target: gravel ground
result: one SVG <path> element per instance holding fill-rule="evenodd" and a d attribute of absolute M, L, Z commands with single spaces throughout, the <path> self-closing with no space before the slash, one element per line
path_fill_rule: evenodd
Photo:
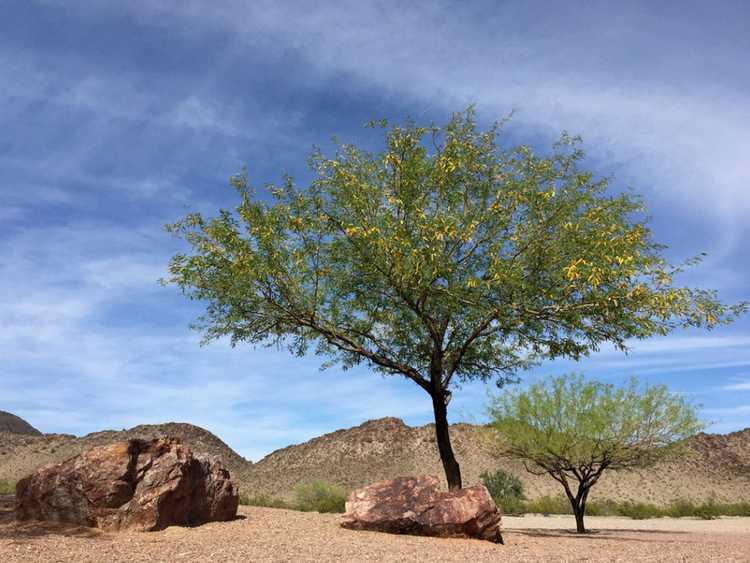
<path fill-rule="evenodd" d="M 213 523 L 195 528 L 172 527 L 160 532 L 108 534 L 85 528 L 12 522 L 9 511 L 0 516 L 0 559 L 3 563 L 28 562 L 189 562 L 332 561 L 428 561 L 432 562 L 453 561 L 628 561 L 712 561 L 717 562 L 750 561 L 750 518 L 727 518 L 711 521 L 668 519 L 637 521 L 622 518 L 592 517 L 587 520 L 592 533 L 580 536 L 570 532 L 574 524 L 571 517 L 528 516 L 520 518 L 506 517 L 503 522 L 505 546 L 474 540 L 425 538 L 345 530 L 338 526 L 339 516 L 250 507 L 240 507 L 240 519 L 226 523 Z"/>

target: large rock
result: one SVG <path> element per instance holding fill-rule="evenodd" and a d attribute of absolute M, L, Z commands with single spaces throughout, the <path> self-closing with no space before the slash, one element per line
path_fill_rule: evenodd
<path fill-rule="evenodd" d="M 401 477 L 377 482 L 351 493 L 347 502 L 341 525 L 345 528 L 393 533 L 448 537 L 477 538 L 502 543 L 500 532 L 501 517 L 493 500 L 484 486 L 478 485 L 448 492 L 441 492 L 439 478 L 432 476 Z"/>
<path fill-rule="evenodd" d="M 66 522 L 113 531 L 124 529 L 159 530 L 171 525 L 196 525 L 211 521 L 225 521 L 235 518 L 238 505 L 238 495 L 228 472 L 217 458 L 197 457 L 177 439 L 161 438 L 148 441 L 135 439 L 91 449 L 62 463 L 45 466 L 18 482 L 16 490 L 16 517 L 20 520 L 36 520 Z"/>

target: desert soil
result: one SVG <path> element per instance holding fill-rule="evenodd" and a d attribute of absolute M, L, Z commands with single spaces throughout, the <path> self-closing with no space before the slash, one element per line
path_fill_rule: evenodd
<path fill-rule="evenodd" d="M 711 521 L 668 519 L 637 521 L 619 518 L 592 517 L 587 520 L 592 532 L 583 536 L 571 533 L 573 522 L 570 517 L 529 516 L 504 519 L 505 546 L 474 540 L 425 538 L 345 530 L 338 526 L 340 516 L 251 507 L 240 507 L 240 519 L 225 523 L 213 523 L 194 528 L 171 527 L 161 532 L 108 534 L 93 529 L 34 523 L 14 523 L 6 503 L 4 514 L 0 512 L 0 559 L 3 563 L 26 562 L 167 562 L 322 561 L 441 561 L 624 561 L 711 561 L 715 562 L 750 561 L 750 518 L 727 518 Z"/>

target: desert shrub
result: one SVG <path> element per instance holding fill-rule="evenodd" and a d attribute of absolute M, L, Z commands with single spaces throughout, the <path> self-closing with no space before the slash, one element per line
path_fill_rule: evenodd
<path fill-rule="evenodd" d="M 283 500 L 262 494 L 258 494 L 250 496 L 241 493 L 239 500 L 240 505 L 261 507 L 274 508 L 290 508 L 289 504 Z"/>
<path fill-rule="evenodd" d="M 750 502 L 740 502 L 742 503 L 724 504 L 720 504 L 719 506 L 720 514 L 728 516 L 750 516 Z"/>
<path fill-rule="evenodd" d="M 690 501 L 682 499 L 671 504 L 665 511 L 668 516 L 675 517 L 691 517 L 695 515 L 696 509 L 696 505 Z"/>
<path fill-rule="evenodd" d="M 495 498 L 509 498 L 524 499 L 523 489 L 523 485 L 519 478 L 514 475 L 502 470 L 498 470 L 492 473 L 484 472 L 480 475 L 480 478 L 492 497 Z"/>
<path fill-rule="evenodd" d="M 295 489 L 295 497 L 294 508 L 307 512 L 334 513 L 340 513 L 344 512 L 346 498 L 346 494 L 341 488 L 322 481 L 314 481 L 309 483 L 300 485 Z"/>
<path fill-rule="evenodd" d="M 593 516 L 613 516 L 620 515 L 619 509 L 621 504 L 610 499 L 604 499 L 606 500 L 590 501 L 587 505 L 587 514 Z"/>
<path fill-rule="evenodd" d="M 595 516 L 620 516 L 635 519 L 645 519 L 665 517 L 689 517 L 707 519 L 713 519 L 723 516 L 750 516 L 750 502 L 732 503 L 719 503 L 714 498 L 698 504 L 691 501 L 683 499 L 674 502 L 667 506 L 659 506 L 650 503 L 626 501 L 622 502 L 606 499 L 599 501 L 592 501 L 587 504 L 587 514 Z M 571 514 L 571 508 L 564 496 L 557 497 L 545 496 L 531 501 L 521 502 L 520 512 L 548 514 Z"/>
<path fill-rule="evenodd" d="M 523 501 L 525 498 L 523 491 L 523 485 L 519 478 L 514 475 L 502 470 L 498 470 L 492 473 L 484 472 L 480 475 L 480 478 L 497 505 L 500 506 L 505 513 L 519 513 L 524 511 Z"/>
<path fill-rule="evenodd" d="M 695 516 L 705 520 L 712 520 L 717 518 L 721 516 L 720 509 L 719 505 L 712 503 L 705 503 L 698 506 L 696 510 Z"/>
<path fill-rule="evenodd" d="M 649 503 L 637 502 L 627 502 L 618 503 L 617 509 L 617 513 L 622 516 L 640 520 L 641 519 L 656 518 L 664 516 L 664 510 L 657 506 Z"/>
<path fill-rule="evenodd" d="M 525 501 L 524 506 L 525 512 L 529 513 L 548 514 L 572 514 L 572 508 L 567 498 L 560 496 L 552 496 L 546 495 L 530 501 Z"/>
<path fill-rule="evenodd" d="M 494 499 L 497 506 L 503 514 L 512 515 L 522 514 L 526 512 L 526 509 L 524 501 L 520 499 L 508 498 L 503 498 L 501 499 Z"/>
<path fill-rule="evenodd" d="M 11 481 L 5 480 L 0 480 L 0 494 L 5 495 L 11 495 L 15 494 L 16 483 Z"/>
<path fill-rule="evenodd" d="M 719 503 L 712 497 L 708 500 L 699 504 L 695 504 L 687 500 L 679 500 L 668 507 L 666 511 L 666 515 L 674 517 L 697 517 L 703 519 L 709 520 L 717 518 L 722 515 L 734 515 L 737 511 L 738 505 Z"/>

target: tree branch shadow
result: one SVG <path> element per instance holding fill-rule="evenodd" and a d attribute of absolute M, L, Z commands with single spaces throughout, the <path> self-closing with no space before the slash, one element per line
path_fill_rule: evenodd
<path fill-rule="evenodd" d="M 682 542 L 685 538 L 679 537 L 690 533 L 685 531 L 664 530 L 611 528 L 590 530 L 584 533 L 579 533 L 572 529 L 558 529 L 531 528 L 527 529 L 504 529 L 502 534 L 517 535 L 539 538 L 560 539 L 560 538 L 573 539 L 584 541 L 613 541 L 646 542 L 655 541 L 648 535 L 662 535 L 658 542 Z M 673 540 L 663 537 L 670 535 L 676 536 Z M 644 534 L 645 537 L 632 537 Z"/>

